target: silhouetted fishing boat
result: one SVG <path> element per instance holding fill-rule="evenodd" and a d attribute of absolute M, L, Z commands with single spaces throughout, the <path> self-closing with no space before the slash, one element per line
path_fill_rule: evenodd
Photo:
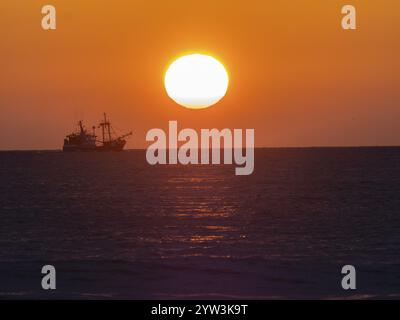
<path fill-rule="evenodd" d="M 133 134 L 132 132 L 119 136 L 115 136 L 114 131 L 112 128 L 111 124 L 107 119 L 105 112 L 104 114 L 104 119 L 99 125 L 102 131 L 102 140 L 97 140 L 96 131 L 95 133 L 96 127 L 94 126 L 92 127 L 93 131 L 92 133 L 88 132 L 81 121 L 79 121 L 79 130 L 66 136 L 64 140 L 63 151 L 122 151 L 126 143 L 126 138 Z"/>

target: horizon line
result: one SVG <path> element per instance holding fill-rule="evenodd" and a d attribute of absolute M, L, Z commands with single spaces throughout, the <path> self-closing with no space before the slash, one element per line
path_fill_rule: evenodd
<path fill-rule="evenodd" d="M 340 145 L 332 146 L 320 146 L 270 146 L 254 147 L 254 149 L 335 149 L 366 148 L 400 148 L 400 145 L 358 145 L 344 146 Z M 61 147 L 56 149 L 0 149 L 0 152 L 27 152 L 48 151 L 54 152 L 59 151 L 63 151 Z M 143 151 L 147 150 L 147 148 L 129 148 L 121 151 Z M 103 151 L 96 151 L 97 153 L 101 153 Z M 241 148 L 246 150 L 246 147 Z M 169 151 L 169 148 L 164 149 Z M 90 152 L 88 151 L 81 151 L 83 152 Z M 222 150 L 225 148 L 219 148 Z M 202 148 L 197 148 L 200 150 Z M 213 148 L 208 148 L 211 149 Z M 231 148 L 234 149 L 236 148 Z"/>

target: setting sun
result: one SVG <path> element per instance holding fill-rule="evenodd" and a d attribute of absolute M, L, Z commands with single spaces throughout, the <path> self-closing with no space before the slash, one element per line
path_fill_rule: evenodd
<path fill-rule="evenodd" d="M 191 54 L 179 58 L 170 65 L 165 76 L 165 86 L 168 96 L 177 103 L 185 107 L 193 109 L 199 109 L 206 108 L 216 103 L 224 97 L 228 88 L 229 78 L 224 66 L 217 60 L 211 56 L 199 54 Z"/>

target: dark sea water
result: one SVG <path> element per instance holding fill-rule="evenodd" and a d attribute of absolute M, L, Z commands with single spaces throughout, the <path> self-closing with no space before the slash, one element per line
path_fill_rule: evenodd
<path fill-rule="evenodd" d="M 315 148 L 309 149 L 256 149 L 255 172 L 249 176 L 235 176 L 234 166 L 151 166 L 146 163 L 144 151 L 128 151 L 120 153 L 4 152 L 0 154 L 0 298 L 75 298 L 84 299 L 121 298 L 125 299 L 248 298 L 400 298 L 400 148 Z M 355 265 L 357 272 L 357 290 L 348 292 L 341 288 L 341 267 L 347 264 Z M 55 265 L 57 272 L 57 289 L 52 291 L 41 290 L 41 267 L 46 264 Z"/>

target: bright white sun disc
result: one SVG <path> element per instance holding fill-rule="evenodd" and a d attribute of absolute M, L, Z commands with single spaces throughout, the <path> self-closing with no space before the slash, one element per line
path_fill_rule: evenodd
<path fill-rule="evenodd" d="M 229 78 L 227 72 L 222 64 L 217 60 L 210 56 L 199 54 L 191 54 L 179 58 L 170 65 L 165 75 L 164 83 L 168 96 L 177 103 L 188 108 L 197 109 L 206 108 L 216 103 L 224 97 L 228 88 Z"/>

